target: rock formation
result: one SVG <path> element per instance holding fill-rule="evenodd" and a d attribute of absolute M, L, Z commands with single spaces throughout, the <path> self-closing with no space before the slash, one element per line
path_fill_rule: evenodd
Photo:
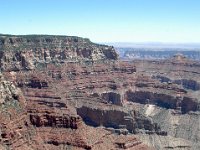
<path fill-rule="evenodd" d="M 54 63 L 58 64 L 68 62 L 75 62 L 91 60 L 93 61 L 102 60 L 109 60 L 107 59 L 116 60 L 118 56 L 113 47 L 109 46 L 94 44 L 88 39 L 77 37 L 58 36 L 42 35 L 12 36 L 0 35 L 0 58 L 1 62 L 0 65 L 2 70 L 16 71 L 21 70 L 31 70 L 35 68 L 42 68 L 48 63 Z"/>
<path fill-rule="evenodd" d="M 199 138 L 200 118 L 199 107 L 200 105 L 198 84 L 199 80 L 199 63 L 195 61 L 189 61 L 185 58 L 181 57 L 160 61 L 143 61 L 127 62 L 118 60 L 117 55 L 113 48 L 108 46 L 95 44 L 86 39 L 76 37 L 54 36 L 11 36 L 2 35 L 0 39 L 1 58 L 0 56 L 2 75 L 0 86 L 1 92 L 0 110 L 1 116 L 0 124 L 1 138 L 0 142 L 2 149 L 46 149 L 50 150 L 71 149 L 90 149 L 94 150 L 103 149 L 129 149 L 133 150 L 168 149 L 200 149 L 200 136 Z"/>

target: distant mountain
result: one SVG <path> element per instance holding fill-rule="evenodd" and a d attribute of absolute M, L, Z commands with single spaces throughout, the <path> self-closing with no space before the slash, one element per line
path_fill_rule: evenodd
<path fill-rule="evenodd" d="M 196 48 L 176 48 L 116 48 L 119 55 L 121 59 L 131 60 L 136 59 L 166 59 L 171 57 L 177 54 L 182 54 L 186 56 L 188 58 L 194 60 L 199 60 L 200 62 L 200 49 Z"/>
<path fill-rule="evenodd" d="M 184 48 L 190 49 L 199 48 L 200 50 L 200 43 L 170 43 L 154 42 L 137 42 L 133 43 L 125 42 L 115 42 L 111 43 L 105 43 L 103 44 L 111 45 L 115 47 L 131 48 L 181 48 L 185 49 Z"/>

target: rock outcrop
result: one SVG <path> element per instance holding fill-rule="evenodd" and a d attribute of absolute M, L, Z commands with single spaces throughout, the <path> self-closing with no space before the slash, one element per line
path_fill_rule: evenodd
<path fill-rule="evenodd" d="M 0 141 L 1 149 L 29 149 L 29 145 L 31 148 L 33 141 L 30 141 L 31 138 L 35 138 L 33 134 L 34 130 L 31 126 L 30 122 L 26 113 L 26 101 L 20 89 L 15 86 L 12 82 L 6 81 L 2 75 L 1 74 L 0 85 L 1 98 L 0 111 L 0 130 L 1 134 L 0 137 Z M 39 142 L 38 145 L 40 145 Z"/>
<path fill-rule="evenodd" d="M 91 61 L 108 60 L 117 60 L 118 56 L 113 47 L 109 46 L 94 44 L 88 39 L 77 37 L 60 36 L 42 35 L 23 35 L 25 36 L 0 35 L 0 61 L 1 61 L 0 65 L 2 70 L 16 71 L 21 70 L 31 70 L 35 68 L 43 68 L 48 63 L 56 63 L 58 64 L 66 62 L 77 62 L 91 60 Z"/>

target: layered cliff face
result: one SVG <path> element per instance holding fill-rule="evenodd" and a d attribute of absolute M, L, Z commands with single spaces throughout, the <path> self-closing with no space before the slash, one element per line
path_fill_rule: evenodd
<path fill-rule="evenodd" d="M 96 107 L 100 104 L 100 109 L 106 106 L 107 107 L 105 100 L 101 98 L 105 93 L 101 95 L 98 91 L 104 91 L 104 88 L 111 89 L 115 86 L 111 78 L 104 80 L 104 74 L 111 72 L 125 74 L 123 73 L 128 73 L 133 69 L 125 68 L 123 72 L 115 69 L 116 65 L 112 63 L 107 65 L 107 67 L 103 66 L 106 64 L 91 65 L 95 68 L 92 68 L 85 65 L 69 64 L 58 67 L 50 65 L 47 70 L 42 72 L 37 70 L 28 72 L 18 72 L 14 75 L 11 73 L 5 73 L 8 78 L 21 88 L 27 100 L 27 110 L 31 124 L 35 127 L 38 136 L 42 138 L 45 145 L 50 149 L 62 149 L 62 147 L 70 147 L 73 149 L 115 149 L 119 148 L 124 149 L 151 149 L 145 145 L 133 135 L 126 135 L 127 131 L 118 130 L 117 132 L 109 131 L 103 127 L 98 128 L 99 124 L 95 126 L 97 128 L 89 127 L 94 125 L 84 122 L 90 126 L 86 126 L 83 122 L 86 119 L 80 114 L 83 113 L 84 104 L 86 109 L 92 108 L 92 106 Z M 108 112 L 110 119 L 106 120 L 102 117 L 102 121 L 108 124 L 109 121 L 117 125 L 120 121 L 122 112 L 119 111 L 119 117 L 118 122 L 114 119 L 116 110 L 112 114 Z M 119 136 L 115 134 L 118 133 L 126 134 L 123 137 L 124 141 L 121 144 L 117 143 Z M 100 75 L 99 78 L 102 81 L 97 81 L 96 75 Z M 97 93 L 92 92 L 93 87 L 97 89 Z M 110 111 L 111 107 L 109 105 L 108 110 Z M 90 113 L 86 117 L 90 118 Z M 98 86 L 99 82 L 103 83 Z M 129 124 L 131 127 L 131 123 L 129 120 Z M 61 132 L 63 136 L 59 136 Z M 94 105 L 87 105 L 91 103 Z"/>
<path fill-rule="evenodd" d="M 7 100 L 10 104 L 20 101 L 20 112 L 16 116 L 23 116 L 22 122 L 18 121 L 19 117 L 13 118 L 16 122 L 8 119 L 6 134 L 3 134 L 1 144 L 3 148 L 18 149 L 48 149 L 52 150 L 69 149 L 127 149 L 136 150 L 140 149 L 144 150 L 151 149 L 174 149 L 179 150 L 200 149 L 200 124 L 198 79 L 199 67 L 198 62 L 189 61 L 185 58 L 179 57 L 175 57 L 171 59 L 156 62 L 146 61 L 124 62 L 117 60 L 117 55 L 112 47 L 105 46 L 94 44 L 85 39 L 75 37 L 47 36 L 2 36 L 1 46 L 2 50 L 1 65 L 3 75 L 9 84 L 2 85 L 0 91 L 6 91 L 1 98 L 2 107 Z M 18 138 L 12 138 L 10 132 L 19 128 L 20 134 L 21 142 L 16 142 Z M 16 115 L 13 111 L 6 110 L 6 114 Z M 21 90 L 21 94 L 16 93 L 12 88 Z M 3 119 L 0 123 L 1 127 L 4 123 Z M 8 138 L 10 143 L 5 143 Z M 21 54 L 25 54 L 23 60 Z M 190 80 L 194 81 L 191 85 Z M 20 53 L 19 58 L 17 53 Z M 19 48 L 17 51 L 15 47 Z"/>
<path fill-rule="evenodd" d="M 182 140 L 185 144 L 192 141 L 192 147 L 184 146 L 181 147 L 173 145 L 176 143 L 171 143 L 172 147 L 179 149 L 199 149 L 199 140 L 200 142 L 199 133 L 200 124 L 199 119 L 200 115 L 199 111 L 200 101 L 199 96 L 200 92 L 198 86 L 200 80 L 199 75 L 199 66 L 200 66 L 198 61 L 193 61 L 188 59 L 184 56 L 179 54 L 169 59 L 163 60 L 147 60 L 145 61 L 141 60 L 137 60 L 133 62 L 136 66 L 138 71 L 145 75 L 150 75 L 154 79 L 165 85 L 166 88 L 172 90 L 171 85 L 175 85 L 183 90 L 179 90 L 173 94 L 173 92 L 168 93 L 166 98 L 164 95 L 160 98 L 155 98 L 154 93 L 153 95 L 148 92 L 148 95 L 143 93 L 142 95 L 146 95 L 148 100 L 149 104 L 144 111 L 144 113 L 151 117 L 154 121 L 160 125 L 163 130 L 167 131 L 170 136 L 184 139 L 189 141 Z M 165 138 L 156 136 L 148 136 L 140 135 L 141 139 L 147 143 L 145 144 L 154 144 L 157 149 L 164 148 L 170 148 L 170 141 L 166 146 L 165 144 L 167 140 Z M 163 99 L 166 104 L 170 109 L 158 109 L 155 104 L 152 104 L 152 99 L 157 100 Z M 137 95 L 135 100 L 138 99 L 140 103 L 144 103 L 138 95 Z M 153 142 L 153 140 L 159 141 L 160 145 Z M 175 99 L 174 103 L 171 103 L 173 100 L 171 99 Z M 166 94 L 166 91 L 161 93 Z M 140 95 L 141 95 L 141 91 L 139 91 Z M 167 104 L 169 104 L 170 101 L 171 106 Z M 160 93 L 158 91 L 155 93 Z M 175 109 L 173 108 L 175 105 Z"/>
<path fill-rule="evenodd" d="M 198 97 L 191 96 L 188 90 L 174 83 L 163 83 L 153 77 L 142 74 L 136 70 L 134 65 L 124 62 L 109 62 L 103 63 L 80 64 L 74 63 L 63 64 L 59 67 L 52 64 L 47 65 L 47 67 L 44 71 L 37 70 L 25 72 L 7 73 L 7 77 L 19 86 L 22 90 L 29 104 L 28 111 L 30 115 L 31 123 L 39 129 L 38 133 L 49 128 L 71 128 L 79 131 L 80 118 L 84 121 L 86 125 L 94 127 L 103 127 L 107 130 L 113 134 L 120 134 L 125 135 L 130 134 L 139 138 L 151 147 L 159 149 L 187 149 L 198 148 L 199 139 L 198 134 L 199 123 L 198 121 L 199 111 L 198 107 L 199 103 Z M 55 144 L 59 146 L 67 143 L 60 142 L 58 137 L 53 141 L 46 137 L 49 147 Z M 192 121 L 197 123 L 187 125 L 187 129 L 184 134 L 182 129 L 186 129 L 184 120 Z M 160 140 L 161 142 L 151 145 L 148 138 Z M 167 146 L 164 142 L 167 138 Z M 57 135 L 53 134 L 49 137 Z M 174 142 L 170 142 L 172 138 Z"/>
<path fill-rule="evenodd" d="M 113 47 L 109 46 L 94 44 L 88 39 L 77 37 L 58 36 L 44 35 L 38 35 L 16 36 L 11 36 L 0 35 L 0 54 L 1 66 L 0 64 L 2 70 L 11 70 L 15 71 L 22 70 L 30 70 L 36 68 L 41 68 L 48 63 L 55 63 L 57 64 L 67 62 L 78 62 L 92 60 L 92 61 L 103 60 L 117 60 L 118 56 Z"/>
<path fill-rule="evenodd" d="M 4 150 L 9 149 L 21 149 L 19 148 L 26 149 L 32 149 L 28 147 L 32 147 L 33 141 L 29 140 L 34 138 L 34 130 L 31 126 L 30 122 L 26 113 L 26 101 L 20 89 L 16 87 L 13 83 L 6 80 L 5 80 L 3 76 L 1 74 L 0 85 L 1 98 L 0 111 L 0 140 L 0 149 Z"/>
<path fill-rule="evenodd" d="M 57 150 L 64 149 L 92 149 L 96 150 L 101 149 L 131 149 L 135 150 L 140 149 L 148 150 L 151 149 L 133 135 L 117 135 L 102 127 L 94 127 L 86 125 L 79 114 L 77 114 L 77 105 L 80 108 L 84 101 L 89 96 L 94 103 L 99 98 L 93 98 L 93 93 L 89 92 L 93 87 L 89 82 L 93 80 L 94 88 L 96 87 L 95 81 L 98 75 L 102 74 L 101 78 L 104 80 L 104 74 L 110 72 L 114 72 L 122 74 L 127 73 L 131 74 L 135 72 L 135 67 L 128 66 L 124 68 L 113 63 L 117 59 L 117 55 L 112 47 L 95 44 L 86 39 L 74 37 L 30 36 L 1 36 L 1 68 L 3 75 L 7 81 L 2 81 L 0 86 L 1 94 L 1 104 L 2 108 L 0 125 L 1 129 L 1 149 L 29 149 L 33 150 L 40 149 Z M 111 79 L 107 78 L 99 87 L 103 93 L 99 93 L 102 97 L 106 96 L 103 87 L 115 89 L 117 88 Z M 78 102 L 79 98 L 84 98 Z"/>

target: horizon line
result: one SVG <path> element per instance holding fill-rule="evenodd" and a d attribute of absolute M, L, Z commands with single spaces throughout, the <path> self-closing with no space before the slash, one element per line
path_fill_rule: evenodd
<path fill-rule="evenodd" d="M 43 34 L 38 33 L 34 34 L 36 33 L 26 34 L 14 34 L 0 33 L 0 36 L 24 36 L 35 35 L 52 36 L 64 36 L 77 37 L 89 39 L 91 41 L 95 43 L 104 44 L 159 44 L 163 45 L 168 44 L 175 45 L 192 44 L 196 45 L 200 44 L 200 42 L 187 42 L 179 41 L 181 42 L 173 41 L 175 42 L 171 41 L 98 41 L 91 39 L 93 38 L 78 35 L 74 35 L 68 34 L 70 35 L 62 34 L 47 34 L 41 33 Z"/>

